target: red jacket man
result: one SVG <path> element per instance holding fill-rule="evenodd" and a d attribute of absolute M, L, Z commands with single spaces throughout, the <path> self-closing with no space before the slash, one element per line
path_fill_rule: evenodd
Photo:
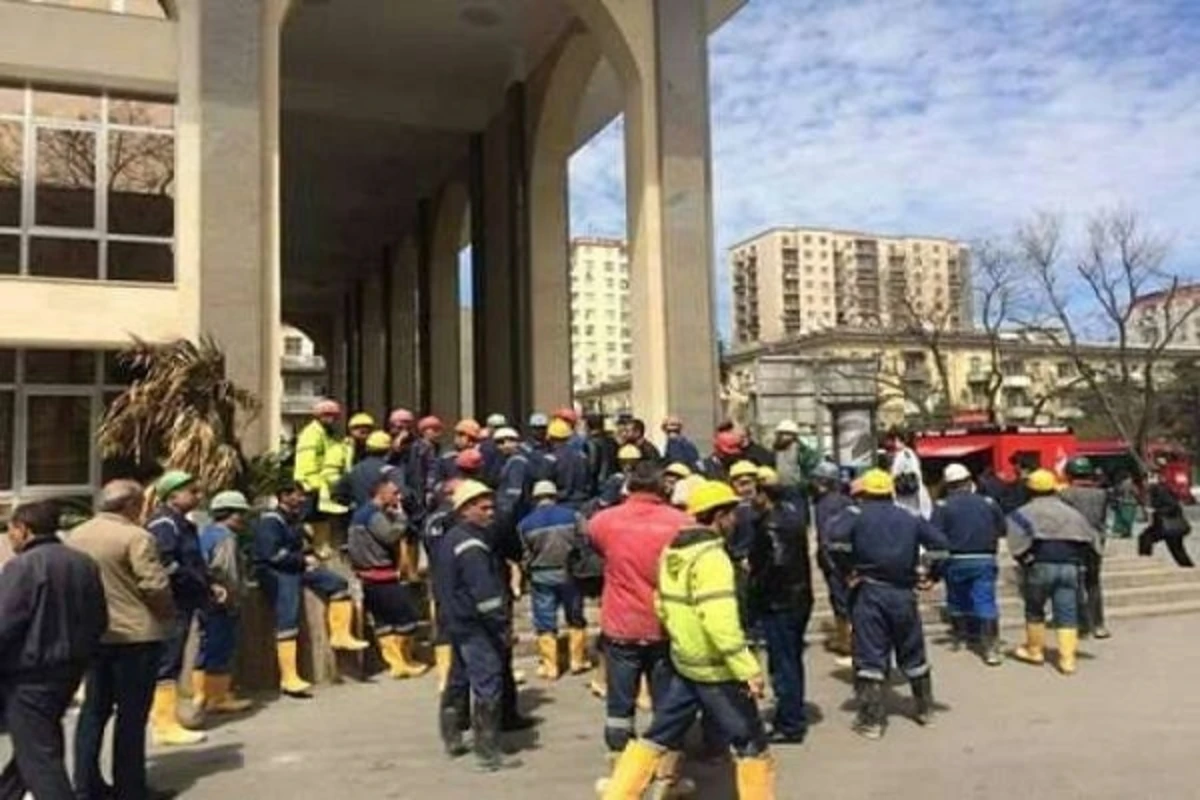
<path fill-rule="evenodd" d="M 669 642 L 656 614 L 654 600 L 660 556 L 682 528 L 691 523 L 690 517 L 664 501 L 661 470 L 655 463 L 641 462 L 632 470 L 627 483 L 628 496 L 622 504 L 599 512 L 588 524 L 588 534 L 594 548 L 605 560 L 604 585 L 601 602 L 601 622 L 607 678 L 605 739 L 611 753 L 620 753 L 633 734 L 637 694 L 641 678 L 645 676 L 650 682 L 653 695 L 657 681 L 669 670 Z"/>

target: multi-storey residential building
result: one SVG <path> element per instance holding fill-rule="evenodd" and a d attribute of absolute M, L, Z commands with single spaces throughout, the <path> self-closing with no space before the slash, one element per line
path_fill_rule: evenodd
<path fill-rule="evenodd" d="M 771 342 L 841 326 L 900 326 L 914 320 L 927 320 L 943 328 L 966 328 L 972 324 L 968 249 L 956 241 L 942 238 L 894 236 L 819 228 L 793 227 L 769 229 L 730 248 L 730 266 L 732 281 L 735 343 Z"/>
<path fill-rule="evenodd" d="M 1138 297 L 1133 304 L 1132 325 L 1129 331 L 1133 342 L 1143 345 L 1153 345 L 1159 343 L 1163 337 L 1170 333 L 1171 339 L 1167 346 L 1175 348 L 1200 347 L 1200 284 L 1179 285 L 1174 289 L 1155 292 Z"/>
<path fill-rule="evenodd" d="M 316 352 L 316 347 L 312 339 L 300 329 L 285 324 L 282 328 L 282 345 L 281 368 L 283 391 L 281 402 L 282 430 L 285 437 L 293 436 L 310 419 L 314 403 L 327 393 L 330 382 L 326 359 Z"/>
<path fill-rule="evenodd" d="M 629 266 L 627 248 L 625 240 L 589 237 L 572 239 L 570 265 L 572 373 L 574 388 L 578 390 L 605 382 L 630 371 L 632 348 L 629 299 Z"/>

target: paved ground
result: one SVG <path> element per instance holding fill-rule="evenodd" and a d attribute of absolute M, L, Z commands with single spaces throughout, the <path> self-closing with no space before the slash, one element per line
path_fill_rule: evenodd
<path fill-rule="evenodd" d="M 1200 740 L 1200 694 L 1191 689 L 1200 647 L 1196 634 L 1200 617 L 1182 616 L 1122 621 L 1108 642 L 1087 643 L 1075 678 L 1010 662 L 989 670 L 970 656 L 932 648 L 936 690 L 946 709 L 932 729 L 920 729 L 902 716 L 908 691 L 900 686 L 891 727 L 882 743 L 865 742 L 849 732 L 848 679 L 824 652 L 809 652 L 810 694 L 816 721 L 807 744 L 779 751 L 779 798 L 932 798 L 1176 798 L 1195 797 L 1200 774 L 1194 743 Z M 443 757 L 434 738 L 433 680 L 329 687 L 312 701 L 273 702 L 250 716 L 218 726 L 203 747 L 152 754 L 151 776 L 158 785 L 181 789 L 188 800 L 226 800 L 231 797 L 450 799 L 524 798 L 544 789 L 547 797 L 586 798 L 603 764 L 600 705 L 585 692 L 583 679 L 569 678 L 548 689 L 530 688 L 524 692 L 527 708 L 544 719 L 535 735 L 522 740 L 524 769 L 487 777 L 469 772 L 470 759 L 452 763 Z M 733 798 L 727 767 L 696 770 L 702 787 L 701 800 Z"/>

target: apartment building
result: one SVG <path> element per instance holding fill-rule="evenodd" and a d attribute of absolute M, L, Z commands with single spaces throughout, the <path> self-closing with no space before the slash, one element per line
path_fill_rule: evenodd
<path fill-rule="evenodd" d="M 1133 302 L 1132 316 L 1133 324 L 1130 331 L 1132 341 L 1140 345 L 1151 346 L 1159 343 L 1164 336 L 1172 336 L 1168 346 L 1174 348 L 1200 347 L 1200 284 L 1179 285 L 1174 291 L 1166 290 L 1150 293 L 1139 297 Z"/>
<path fill-rule="evenodd" d="M 739 344 L 776 341 L 843 326 L 900 326 L 914 319 L 927 319 L 941 327 L 959 329 L 971 326 L 971 305 L 969 251 L 959 242 L 945 238 L 890 236 L 872 233 L 803 227 L 772 228 L 730 248 L 734 343 Z"/>
<path fill-rule="evenodd" d="M 571 244 L 570 267 L 572 376 L 574 389 L 578 391 L 630 373 L 632 346 L 629 299 L 629 263 L 626 241 L 618 239 L 586 237 L 573 239 Z"/>

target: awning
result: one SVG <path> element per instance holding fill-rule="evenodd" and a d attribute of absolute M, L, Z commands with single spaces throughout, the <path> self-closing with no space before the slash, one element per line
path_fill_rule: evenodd
<path fill-rule="evenodd" d="M 918 440 L 916 448 L 917 453 L 920 458 L 953 459 L 960 458 L 989 449 L 989 445 L 958 442 L 950 440 Z"/>

